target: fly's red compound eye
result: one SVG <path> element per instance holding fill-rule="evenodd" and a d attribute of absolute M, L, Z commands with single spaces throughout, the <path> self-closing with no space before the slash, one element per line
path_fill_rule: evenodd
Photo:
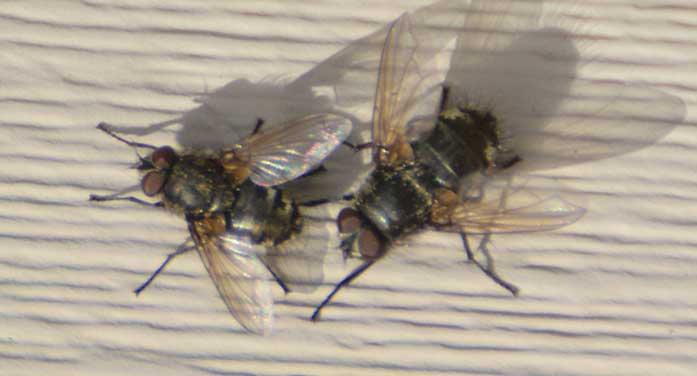
<path fill-rule="evenodd" d="M 359 251 L 361 255 L 364 259 L 375 259 L 381 256 L 384 251 L 385 247 L 384 241 L 373 229 L 367 228 L 362 228 L 358 236 L 358 245 Z"/>
<path fill-rule="evenodd" d="M 155 171 L 151 171 L 144 176 L 141 181 L 141 188 L 144 194 L 150 197 L 154 196 L 158 194 L 163 190 L 165 182 L 165 175 L 163 172 Z"/>
<path fill-rule="evenodd" d="M 174 164 L 177 159 L 177 155 L 173 148 L 169 146 L 160 147 L 153 152 L 151 156 L 152 163 L 159 169 L 167 168 Z"/>
<path fill-rule="evenodd" d="M 337 224 L 339 232 L 344 233 L 352 233 L 357 231 L 361 225 L 361 221 L 359 213 L 355 209 L 351 208 L 344 208 L 339 214 L 337 218 Z"/>

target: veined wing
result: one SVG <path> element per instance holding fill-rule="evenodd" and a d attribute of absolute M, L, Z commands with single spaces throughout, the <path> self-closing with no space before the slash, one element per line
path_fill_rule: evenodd
<path fill-rule="evenodd" d="M 347 118 L 332 114 L 314 114 L 272 127 L 267 131 L 263 131 L 247 138 L 234 151 L 235 155 L 246 164 L 250 172 L 250 177 L 254 183 L 265 187 L 278 185 L 294 179 L 319 166 L 324 159 L 329 155 L 347 138 L 351 131 L 351 122 Z"/>
<path fill-rule="evenodd" d="M 651 145 L 666 135 L 684 120 L 686 109 L 684 102 L 679 98 L 646 86 L 634 84 L 599 82 L 584 82 L 576 81 L 570 87 L 567 94 L 554 113 L 533 113 L 529 111 L 518 111 L 516 123 L 504 124 L 504 130 L 510 137 L 511 148 L 521 157 L 522 161 L 516 170 L 541 170 L 607 158 L 631 152 Z"/>
<path fill-rule="evenodd" d="M 681 99 L 642 84 L 630 84 L 619 78 L 614 81 L 607 81 L 606 64 L 595 59 L 603 50 L 602 42 L 591 37 L 594 17 L 582 14 L 581 2 L 548 3 L 543 1 L 473 0 L 468 12 L 465 27 L 458 39 L 447 80 L 454 98 L 460 99 L 458 105 L 491 108 L 499 123 L 505 144 L 523 160 L 511 170 L 541 170 L 612 157 L 643 148 L 656 142 L 684 120 L 686 109 Z"/>
<path fill-rule="evenodd" d="M 263 335 L 271 332 L 273 321 L 273 300 L 268 271 L 257 255 L 259 248 L 251 243 L 248 237 L 224 232 L 224 226 L 217 218 L 189 222 L 190 231 L 202 261 L 219 293 L 233 317 L 247 330 L 254 333 Z"/>
<path fill-rule="evenodd" d="M 557 192 L 550 193 L 538 188 L 534 189 L 525 185 L 514 185 L 511 180 L 505 177 L 498 177 L 484 184 L 482 190 L 484 197 L 479 200 L 461 201 L 450 214 L 450 224 L 440 229 L 445 231 L 464 232 L 474 234 L 506 233 L 548 231 L 569 225 L 575 222 L 585 213 L 585 209 L 566 200 Z"/>
<path fill-rule="evenodd" d="M 363 111 L 369 105 L 374 104 L 374 97 L 381 57 L 387 34 L 392 27 L 392 23 L 358 40 L 336 53 L 296 79 L 290 86 L 293 89 L 307 87 L 328 87 L 333 90 L 337 106 L 343 109 L 350 109 L 353 116 L 358 109 L 360 121 L 369 121 L 370 112 Z M 447 36 L 448 40 L 453 39 L 461 29 L 464 19 L 464 9 L 468 0 L 441 0 L 409 12 L 413 26 L 422 28 L 420 35 L 430 40 L 432 44 L 431 52 L 435 54 L 437 50 L 445 46 L 442 38 Z M 434 110 L 434 106 L 428 107 L 424 106 L 428 114 Z M 427 28 L 427 24 L 432 25 L 432 29 Z"/>
<path fill-rule="evenodd" d="M 500 208 L 494 205 L 464 203 L 455 210 L 451 217 L 453 224 L 449 230 L 458 232 L 462 231 L 473 234 L 504 233 L 547 231 L 563 227 L 574 223 L 585 213 L 584 209 L 555 197 L 550 197 L 531 204 L 527 206 L 508 208 Z"/>
<path fill-rule="evenodd" d="M 392 24 L 385 40 L 380 63 L 372 124 L 373 157 L 381 164 L 393 163 L 396 157 L 390 153 L 397 153 L 401 145 L 408 142 L 409 124 L 417 124 L 413 120 L 420 116 L 431 117 L 434 121 L 438 107 L 437 103 L 445 75 L 443 67 L 439 67 L 440 59 L 450 41 L 454 40 L 455 34 L 430 30 L 423 20 L 415 22 L 410 14 L 406 13 Z M 443 28 L 456 25 L 458 17 L 451 17 L 448 24 L 438 26 Z M 419 113 L 422 108 L 429 108 L 425 112 Z"/>

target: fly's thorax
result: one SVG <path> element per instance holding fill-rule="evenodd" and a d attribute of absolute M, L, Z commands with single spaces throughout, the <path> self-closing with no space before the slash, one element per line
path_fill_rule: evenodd
<path fill-rule="evenodd" d="M 302 224 L 302 218 L 299 212 L 297 204 L 279 189 L 262 187 L 248 179 L 239 186 L 234 203 L 229 210 L 232 230 L 249 234 L 256 243 L 265 243 L 271 245 L 276 245 L 290 238 L 300 231 Z"/>
<path fill-rule="evenodd" d="M 234 176 L 236 180 L 241 182 L 246 180 L 249 176 L 251 172 L 249 168 L 249 156 L 240 154 L 238 150 L 240 146 L 236 145 L 229 149 L 222 151 L 219 159 L 226 172 Z"/>
<path fill-rule="evenodd" d="M 166 208 L 195 217 L 223 211 L 234 201 L 237 185 L 234 181 L 224 170 L 217 159 L 191 154 L 178 157 L 178 161 L 168 168 L 165 182 L 162 192 L 162 200 Z"/>
<path fill-rule="evenodd" d="M 379 233 L 383 237 L 390 242 L 404 235 L 421 228 L 428 223 L 432 201 L 432 196 L 429 189 L 430 174 L 419 163 L 407 162 L 396 166 L 380 166 L 376 168 L 363 185 L 356 198 L 355 208 Z"/>
<path fill-rule="evenodd" d="M 437 124 L 424 140 L 412 143 L 417 160 L 422 164 L 432 173 L 435 180 L 433 185 L 457 190 L 463 178 L 498 167 L 510 158 L 508 150 L 502 146 L 498 121 L 490 111 L 486 111 L 464 108 L 454 108 L 445 111 L 439 116 Z"/>

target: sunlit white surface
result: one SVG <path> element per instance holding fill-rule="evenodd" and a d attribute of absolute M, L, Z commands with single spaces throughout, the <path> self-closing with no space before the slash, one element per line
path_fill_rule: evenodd
<path fill-rule="evenodd" d="M 134 152 L 93 129 L 100 120 L 124 126 L 140 126 L 170 120 L 195 107 L 194 99 L 235 82 L 232 98 L 239 100 L 239 123 L 253 125 L 259 115 L 273 123 L 300 107 L 324 106 L 313 94 L 296 88 L 278 93 L 276 82 L 290 81 L 357 39 L 384 26 L 403 11 L 427 5 L 429 1 L 284 1 L 212 3 L 104 0 L 80 2 L 6 1 L 0 9 L 0 154 L 0 198 L 4 210 L 0 218 L 0 374 L 188 374 L 441 374 L 692 375 L 697 369 L 697 291 L 697 238 L 694 233 L 697 134 L 694 129 L 697 79 L 695 72 L 697 33 L 693 22 L 697 7 L 688 0 L 597 1 L 583 6 L 595 9 L 597 30 L 615 46 L 606 73 L 626 75 L 681 98 L 688 104 L 687 120 L 655 145 L 623 156 L 544 172 L 587 200 L 587 213 L 577 224 L 547 234 L 495 236 L 493 250 L 499 272 L 521 287 L 521 297 L 512 298 L 467 263 L 456 236 L 426 232 L 409 240 L 338 296 L 317 325 L 306 320 L 313 308 L 346 272 L 338 253 L 327 257 L 325 285 L 312 295 L 292 294 L 285 297 L 277 290 L 275 333 L 267 338 L 246 334 L 228 314 L 194 252 L 179 258 L 137 299 L 131 292 L 186 236 L 185 221 L 156 210 L 121 204 L 100 205 L 86 202 L 89 192 L 106 193 L 135 184 Z M 194 145 L 220 138 L 205 139 L 205 129 L 177 131 L 177 127 L 143 138 L 146 142 Z M 315 214 L 331 222 L 339 206 Z M 266 101 L 270 97 L 289 98 L 293 101 Z"/>

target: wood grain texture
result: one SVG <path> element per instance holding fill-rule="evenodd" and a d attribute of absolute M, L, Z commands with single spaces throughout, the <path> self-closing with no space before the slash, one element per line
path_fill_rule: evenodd
<path fill-rule="evenodd" d="M 89 193 L 109 193 L 137 183 L 133 152 L 93 129 L 102 120 L 125 126 L 141 126 L 173 119 L 197 107 L 193 100 L 233 82 L 235 90 L 228 99 L 239 115 L 229 121 L 251 127 L 258 116 L 273 121 L 315 105 L 313 93 L 279 90 L 277 83 L 290 81 L 361 37 L 383 27 L 405 10 L 427 5 L 429 1 L 232 1 L 224 2 L 96 0 L 80 1 L 5 1 L 0 8 L 0 203 L 0 375 L 148 374 L 201 375 L 371 374 L 578 375 L 694 375 L 697 370 L 697 220 L 697 133 L 695 129 L 697 74 L 697 7 L 693 0 L 583 1 L 595 11 L 594 31 L 614 46 L 605 72 L 632 78 L 682 98 L 688 108 L 685 122 L 653 146 L 618 157 L 546 172 L 541 175 L 558 180 L 588 202 L 586 216 L 572 226 L 545 234 L 495 236 L 494 247 L 498 270 L 522 289 L 521 297 L 512 298 L 466 262 L 457 237 L 428 231 L 407 240 L 397 251 L 340 294 L 317 325 L 307 321 L 313 308 L 346 272 L 337 250 L 327 257 L 325 284 L 312 295 L 278 293 L 275 334 L 266 338 L 245 334 L 229 315 L 194 253 L 179 257 L 147 292 L 136 298 L 131 291 L 187 236 L 184 221 L 161 211 L 122 204 L 99 205 L 87 202 Z M 147 142 L 195 145 L 207 128 L 197 129 L 170 128 L 143 138 Z M 317 213 L 329 228 L 339 205 Z M 370 114 L 369 102 L 360 114 Z"/>

